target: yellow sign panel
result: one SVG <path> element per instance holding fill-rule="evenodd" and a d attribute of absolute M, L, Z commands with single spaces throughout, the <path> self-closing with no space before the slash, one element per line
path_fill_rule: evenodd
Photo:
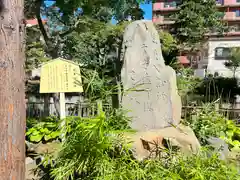
<path fill-rule="evenodd" d="M 41 69 L 40 88 L 40 93 L 48 93 L 67 92 L 83 92 L 83 90 L 79 66 L 73 62 L 63 59 L 59 58 L 51 61 L 43 65 L 42 65 Z"/>

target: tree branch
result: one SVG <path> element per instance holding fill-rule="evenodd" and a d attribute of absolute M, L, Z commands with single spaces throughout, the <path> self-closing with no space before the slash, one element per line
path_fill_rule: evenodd
<path fill-rule="evenodd" d="M 49 41 L 49 38 L 43 24 L 40 11 L 41 7 L 43 1 L 41 0 L 37 0 L 36 3 L 36 15 L 39 26 L 39 28 L 43 36 L 46 43 L 47 45 Z"/>
<path fill-rule="evenodd" d="M 74 30 L 78 25 L 79 24 L 83 21 L 79 20 L 81 19 L 79 18 L 74 25 L 70 28 L 68 28 L 70 29 L 58 35 L 62 38 L 67 35 L 73 32 Z"/>

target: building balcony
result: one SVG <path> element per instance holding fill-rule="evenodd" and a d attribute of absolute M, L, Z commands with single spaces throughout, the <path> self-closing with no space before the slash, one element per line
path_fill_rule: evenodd
<path fill-rule="evenodd" d="M 238 16 L 236 12 L 226 12 L 223 18 L 224 21 L 240 21 L 240 13 Z"/>
<path fill-rule="evenodd" d="M 174 24 L 174 20 L 173 20 L 170 18 L 164 18 L 164 16 L 160 16 L 158 17 L 153 17 L 152 21 L 154 21 L 152 22 L 159 25 L 163 25 Z"/>
<path fill-rule="evenodd" d="M 172 18 L 156 15 L 154 16 L 153 17 L 152 21 L 157 24 L 170 24 L 168 23 L 173 24 L 174 22 L 174 20 Z M 223 20 L 226 21 L 240 21 L 240 11 L 239 14 L 235 12 L 224 12 L 222 16 L 223 16 Z"/>
<path fill-rule="evenodd" d="M 181 3 L 180 2 L 182 1 L 178 0 L 172 0 L 168 2 L 161 2 L 153 3 L 153 11 L 174 11 L 178 9 L 178 7 Z M 216 0 L 216 5 L 220 7 L 240 7 L 240 0 Z"/>
<path fill-rule="evenodd" d="M 232 7 L 236 6 L 240 6 L 240 1 L 238 0 L 217 0 L 216 3 L 217 1 L 217 5 L 224 6 L 234 6 Z"/>
<path fill-rule="evenodd" d="M 153 11 L 173 11 L 177 10 L 178 3 L 177 3 L 174 1 L 170 2 L 161 2 L 153 3 Z"/>

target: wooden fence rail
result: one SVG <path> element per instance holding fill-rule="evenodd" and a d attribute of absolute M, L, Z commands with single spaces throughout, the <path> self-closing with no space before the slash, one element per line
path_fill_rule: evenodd
<path fill-rule="evenodd" d="M 81 103 L 66 103 L 66 116 L 77 116 L 84 117 L 95 116 L 97 113 L 97 103 L 92 104 L 88 103 L 83 103 L 83 102 Z M 47 116 L 45 112 L 44 111 L 44 104 L 43 102 L 37 103 L 39 102 L 29 102 L 31 103 L 27 103 L 27 107 L 26 112 L 27 118 L 41 118 Z M 57 115 L 57 112 L 54 103 L 49 103 L 48 106 L 49 107 L 48 109 L 49 115 Z M 106 104 L 103 105 L 103 110 L 107 111 L 110 107 L 111 109 L 110 105 Z"/>
<path fill-rule="evenodd" d="M 240 117 L 240 109 L 234 108 L 225 108 L 219 107 L 221 108 L 216 107 L 215 110 L 217 112 L 223 115 L 227 118 L 233 120 L 237 120 L 239 123 Z M 198 110 L 201 110 L 206 107 L 198 106 L 183 106 L 182 109 L 182 117 L 183 119 L 190 118 L 192 117 L 190 117 L 193 113 L 194 115 L 194 112 Z"/>

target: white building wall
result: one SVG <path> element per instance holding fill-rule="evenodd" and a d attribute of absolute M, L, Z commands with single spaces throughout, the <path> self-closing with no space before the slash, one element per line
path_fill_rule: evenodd
<path fill-rule="evenodd" d="M 215 72 L 218 72 L 219 76 L 228 77 L 233 77 L 233 72 L 223 64 L 228 60 L 219 60 L 215 59 L 215 48 L 220 47 L 240 47 L 240 38 L 234 38 L 236 39 L 222 40 L 219 39 L 209 40 L 208 45 L 208 63 L 207 72 L 214 75 Z M 236 73 L 236 77 L 239 78 L 240 78 L 240 68 L 239 68 Z"/>

